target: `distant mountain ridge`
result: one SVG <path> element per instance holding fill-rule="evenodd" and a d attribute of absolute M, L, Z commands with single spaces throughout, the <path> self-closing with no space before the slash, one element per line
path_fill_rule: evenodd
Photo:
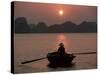
<path fill-rule="evenodd" d="M 18 17 L 20 18 L 16 18 L 14 24 L 15 29 L 15 33 L 96 33 L 97 31 L 97 23 L 95 22 L 87 22 L 85 21 L 78 25 L 75 24 L 69 21 L 67 21 L 61 24 L 56 24 L 48 26 L 49 25 L 47 25 L 43 22 L 39 22 L 37 25 L 33 24 L 28 24 L 26 18 L 22 17 Z M 31 27 L 29 26 L 32 25 Z"/>

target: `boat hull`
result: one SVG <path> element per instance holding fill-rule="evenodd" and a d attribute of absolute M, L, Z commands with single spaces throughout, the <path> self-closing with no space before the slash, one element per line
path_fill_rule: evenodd
<path fill-rule="evenodd" d="M 61 55 L 57 52 L 51 52 L 53 53 L 48 53 L 47 56 L 49 63 L 50 61 L 49 65 L 61 67 L 69 66 L 72 65 L 72 60 L 76 57 L 72 54 L 67 54 Z"/>

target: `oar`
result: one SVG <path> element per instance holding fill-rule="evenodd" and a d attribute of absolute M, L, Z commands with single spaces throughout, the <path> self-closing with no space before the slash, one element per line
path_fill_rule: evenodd
<path fill-rule="evenodd" d="M 47 58 L 48 57 L 44 57 L 40 58 L 28 61 L 23 62 L 20 64 L 24 64 L 37 61 L 40 60 Z M 97 52 L 85 52 L 83 53 L 74 53 L 72 54 L 77 55 L 90 54 L 95 54 Z"/>
<path fill-rule="evenodd" d="M 74 55 L 78 55 L 89 54 L 96 54 L 96 52 L 85 52 L 83 53 L 73 53 Z"/>
<path fill-rule="evenodd" d="M 45 57 L 41 58 L 40 58 L 28 61 L 23 62 L 20 64 L 24 64 L 37 61 L 40 60 L 47 58 Z"/>

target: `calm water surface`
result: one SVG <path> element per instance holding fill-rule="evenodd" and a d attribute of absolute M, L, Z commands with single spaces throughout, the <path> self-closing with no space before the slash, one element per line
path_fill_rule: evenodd
<path fill-rule="evenodd" d="M 14 37 L 15 35 L 14 41 L 15 39 L 15 57 L 14 55 L 15 61 L 14 59 L 15 63 L 15 73 L 20 73 L 37 72 L 55 71 L 59 71 L 66 70 L 64 71 L 70 70 L 87 69 L 91 69 L 96 68 L 97 63 L 96 58 L 96 54 L 79 55 L 76 55 L 76 58 L 72 61 L 75 63 L 72 67 L 66 68 L 59 68 L 53 69 L 55 68 L 50 68 L 47 66 L 49 62 L 47 61 L 49 60 L 45 59 L 38 61 L 30 63 L 25 64 L 21 64 L 21 62 L 29 60 L 37 59 L 38 58 L 45 57 L 47 53 L 57 51 L 58 45 L 61 41 L 62 42 L 65 44 L 66 52 L 78 53 L 87 52 L 93 52 L 95 51 L 96 53 L 97 47 L 97 40 L 96 33 L 69 33 L 67 34 L 15 34 Z M 91 58 L 93 59 L 90 59 Z"/>

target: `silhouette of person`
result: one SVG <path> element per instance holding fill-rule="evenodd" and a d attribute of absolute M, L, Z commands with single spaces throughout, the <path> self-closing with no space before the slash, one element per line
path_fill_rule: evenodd
<path fill-rule="evenodd" d="M 58 48 L 58 52 L 60 55 L 64 55 L 65 53 L 65 51 L 64 44 L 62 43 L 59 44 L 60 47 Z"/>

